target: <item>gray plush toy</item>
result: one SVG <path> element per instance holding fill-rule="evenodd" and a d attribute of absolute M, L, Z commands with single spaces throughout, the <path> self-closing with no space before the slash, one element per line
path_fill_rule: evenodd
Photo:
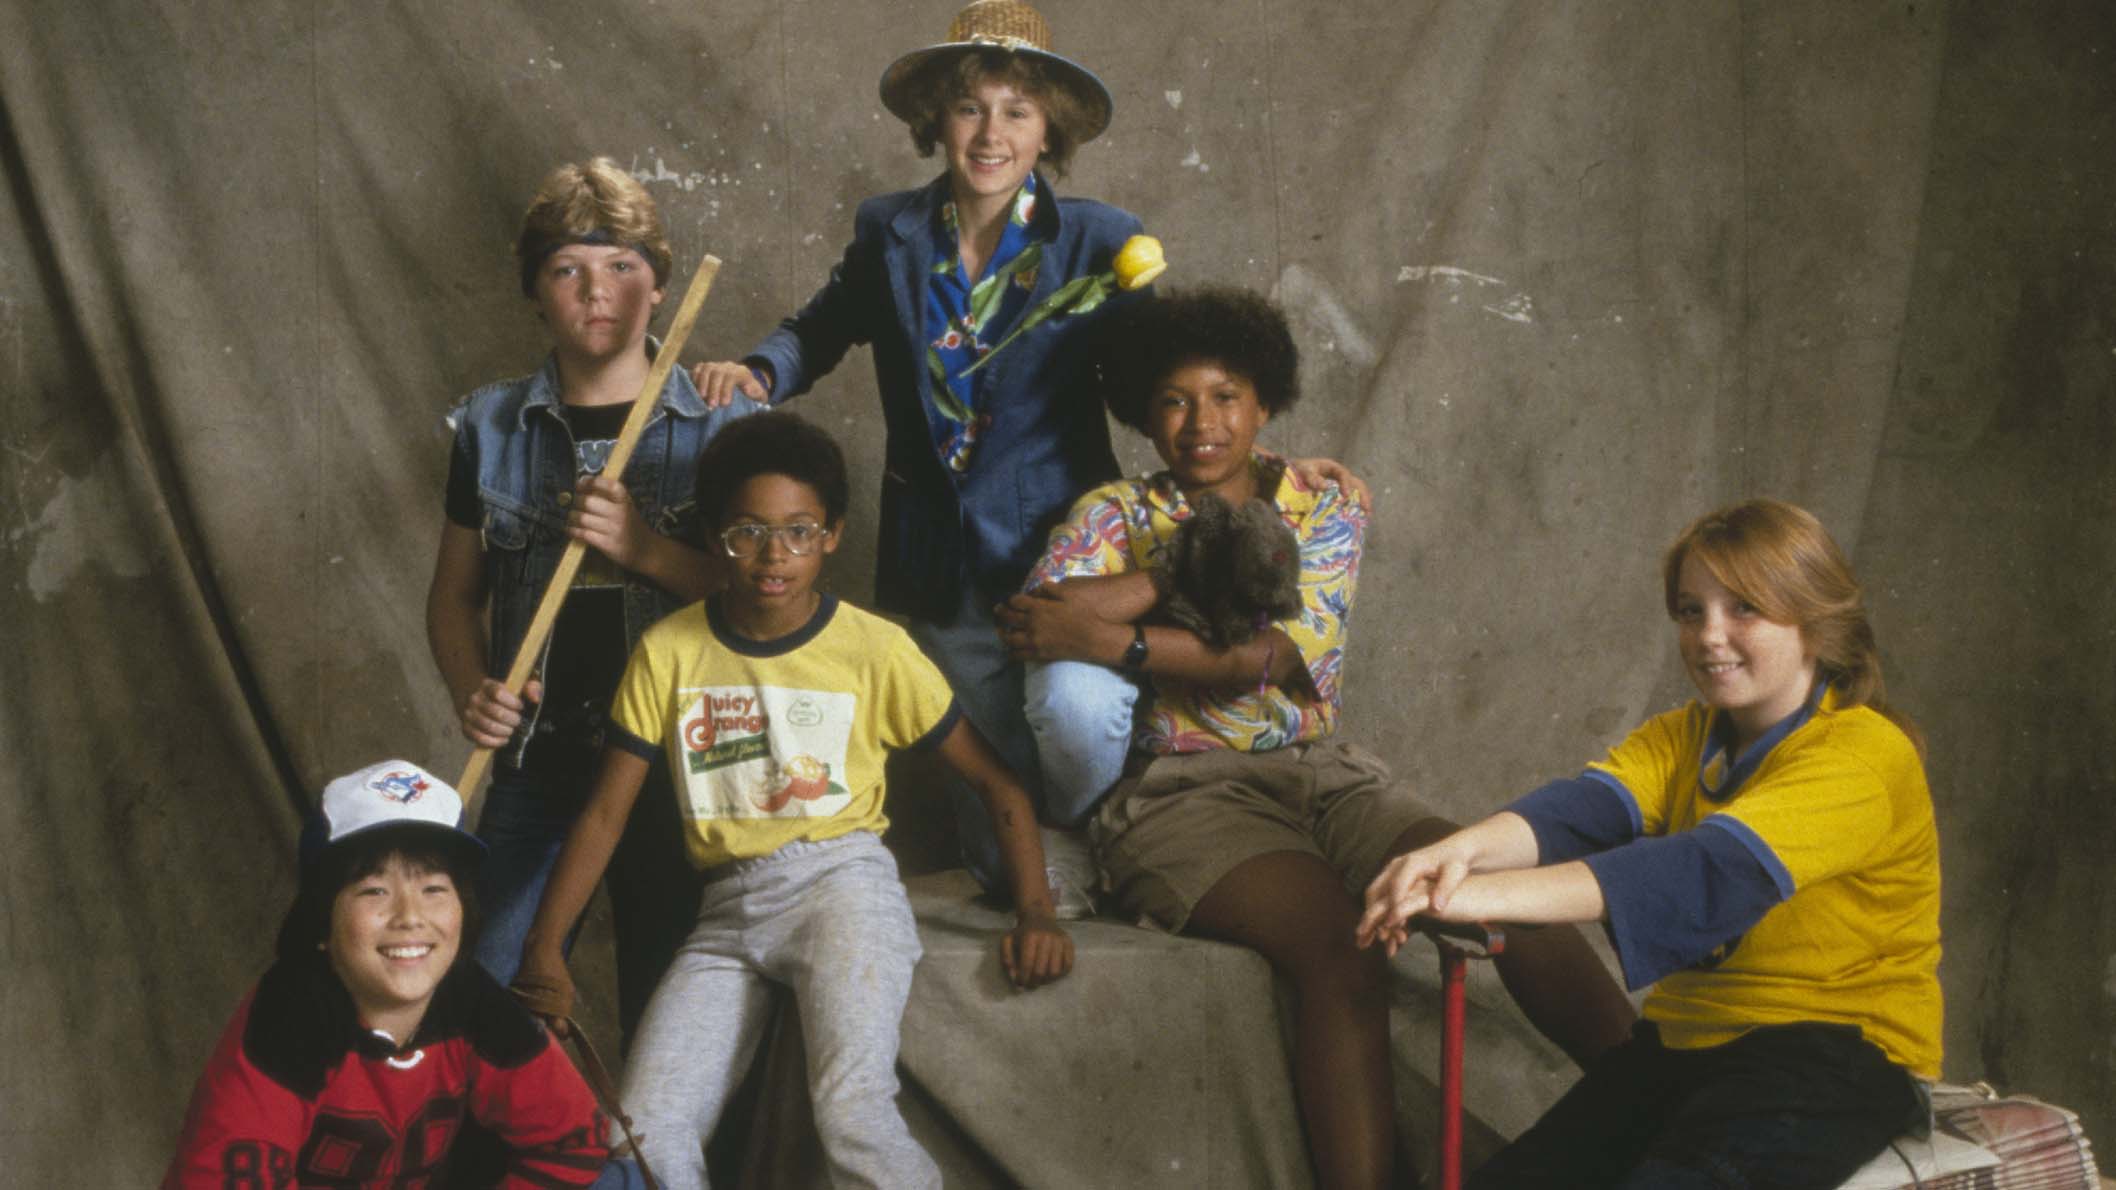
<path fill-rule="evenodd" d="M 1174 623 L 1190 630 L 1217 649 L 1248 642 L 1273 621 L 1294 616 L 1302 607 L 1298 590 L 1300 567 L 1298 539 L 1273 504 L 1253 498 L 1237 508 L 1209 493 L 1191 501 L 1192 516 L 1177 528 L 1155 577 L 1161 596 L 1161 611 Z"/>

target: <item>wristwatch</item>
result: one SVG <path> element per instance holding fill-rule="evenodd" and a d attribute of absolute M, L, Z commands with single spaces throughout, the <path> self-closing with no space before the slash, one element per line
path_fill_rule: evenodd
<path fill-rule="evenodd" d="M 1119 666 L 1125 673 L 1138 674 L 1142 672 L 1147 661 L 1149 649 L 1143 625 L 1135 624 L 1133 639 L 1124 651 Z"/>

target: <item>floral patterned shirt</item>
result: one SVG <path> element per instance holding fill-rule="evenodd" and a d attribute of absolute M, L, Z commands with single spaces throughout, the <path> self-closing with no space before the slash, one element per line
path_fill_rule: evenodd
<path fill-rule="evenodd" d="M 1341 716 L 1341 683 L 1345 641 L 1368 514 L 1354 496 L 1331 483 L 1313 489 L 1276 459 L 1252 457 L 1260 491 L 1268 491 L 1300 543 L 1302 609 L 1296 617 L 1275 623 L 1298 647 L 1310 681 L 1289 686 L 1199 687 L 1156 677 L 1152 707 L 1143 716 L 1133 745 L 1152 754 L 1200 752 L 1220 748 L 1259 752 L 1332 736 Z M 1190 507 L 1171 474 L 1167 472 L 1115 481 L 1089 491 L 1075 502 L 1066 520 L 1052 531 L 1044 556 L 1029 576 L 1028 589 L 1067 578 L 1117 574 L 1159 566 L 1178 525 L 1190 517 Z"/>
<path fill-rule="evenodd" d="M 1035 286 L 1045 243 L 1032 237 L 1030 229 L 1038 200 L 1035 175 L 1031 172 L 1016 195 L 997 247 L 974 285 L 964 273 L 958 251 L 936 261 L 930 275 L 925 326 L 930 337 L 926 353 L 933 402 L 940 416 L 934 435 L 940 456 L 953 471 L 968 470 L 977 438 L 990 423 L 983 371 L 964 376 L 963 371 L 987 354 L 1020 316 Z M 952 199 L 940 207 L 938 244 L 945 250 L 958 246 L 958 213 Z"/>

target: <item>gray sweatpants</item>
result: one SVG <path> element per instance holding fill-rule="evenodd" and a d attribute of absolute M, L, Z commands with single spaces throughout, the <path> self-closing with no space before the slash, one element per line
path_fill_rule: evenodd
<path fill-rule="evenodd" d="M 623 1093 L 652 1170 L 672 1190 L 707 1186 L 703 1147 L 750 1064 L 770 1019 L 772 983 L 792 990 L 802 1023 L 814 1117 L 834 1184 L 841 1187 L 912 1188 L 940 1186 L 939 1169 L 911 1136 L 896 1104 L 900 1023 L 921 949 L 915 922 L 893 857 L 872 832 L 857 832 L 818 843 L 795 842 L 766 857 L 736 862 L 714 873 L 705 889 L 697 924 L 660 983 L 645 1012 L 628 1061 Z"/>

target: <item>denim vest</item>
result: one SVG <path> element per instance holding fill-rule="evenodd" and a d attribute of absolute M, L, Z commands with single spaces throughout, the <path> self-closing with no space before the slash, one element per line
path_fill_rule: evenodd
<path fill-rule="evenodd" d="M 446 420 L 454 431 L 454 448 L 476 475 L 482 512 L 481 537 L 491 613 L 488 669 L 494 678 L 505 676 L 569 540 L 563 530 L 577 480 L 575 442 L 560 409 L 560 390 L 555 356 L 548 356 L 537 373 L 481 387 L 451 410 Z M 739 396 L 731 405 L 709 410 L 681 366 L 672 370 L 621 479 L 648 526 L 661 535 L 698 547 L 704 537 L 695 502 L 696 463 L 707 441 L 724 425 L 764 407 Z M 633 648 L 644 630 L 686 601 L 628 571 L 623 601 L 626 648 Z M 501 758 L 517 766 L 536 723 L 534 709 Z M 660 345 L 649 339 L 650 355 Z"/>

